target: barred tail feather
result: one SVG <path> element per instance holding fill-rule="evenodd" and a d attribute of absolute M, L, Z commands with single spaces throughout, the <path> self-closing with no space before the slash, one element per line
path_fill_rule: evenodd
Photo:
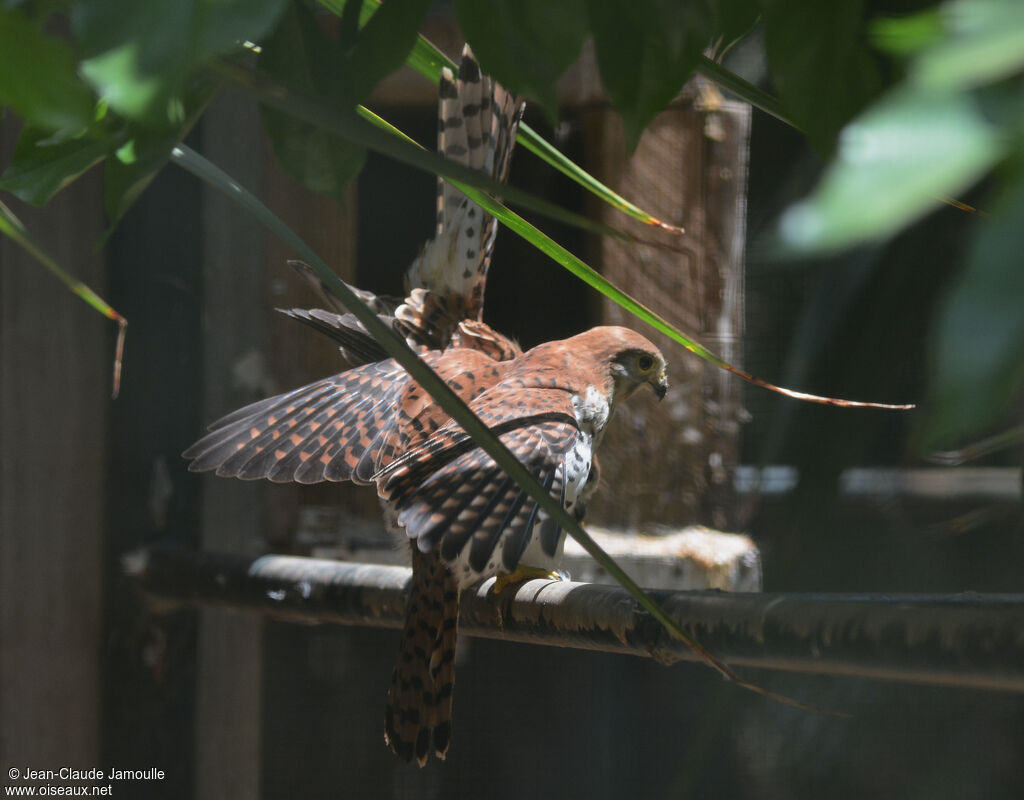
<path fill-rule="evenodd" d="M 457 78 L 449 68 L 442 68 L 439 91 L 438 151 L 449 159 L 501 181 L 505 180 L 523 107 L 520 99 L 482 73 L 468 46 L 464 49 Z M 497 228 L 496 221 L 480 207 L 440 177 L 437 192 L 437 221 L 435 237 L 412 263 L 407 274 L 408 286 L 428 288 L 440 295 L 457 299 L 461 302 L 460 316 L 475 320 L 481 317 L 485 281 Z"/>
<path fill-rule="evenodd" d="M 435 553 L 420 553 L 414 545 L 413 550 L 413 576 L 402 639 L 387 698 L 385 721 L 385 741 L 395 754 L 407 761 L 414 759 L 423 767 L 432 754 L 444 760 L 450 743 L 458 614 L 458 583 Z"/>

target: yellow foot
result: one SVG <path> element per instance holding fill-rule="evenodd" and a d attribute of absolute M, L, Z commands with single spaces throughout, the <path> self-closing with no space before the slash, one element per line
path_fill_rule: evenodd
<path fill-rule="evenodd" d="M 557 572 L 546 570 L 542 568 L 521 565 L 511 574 L 502 573 L 497 575 L 492 590 L 495 594 L 499 594 L 510 585 L 534 579 L 556 580 L 563 580 L 563 576 Z"/>

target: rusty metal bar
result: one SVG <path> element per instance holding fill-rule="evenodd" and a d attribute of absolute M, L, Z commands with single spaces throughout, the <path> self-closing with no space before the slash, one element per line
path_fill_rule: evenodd
<path fill-rule="evenodd" d="M 734 666 L 1024 692 L 1024 594 L 886 595 L 683 592 L 652 592 L 665 609 L 717 655 Z M 404 592 L 410 573 L 407 568 L 272 555 L 256 558 L 179 550 L 149 549 L 125 558 L 125 569 L 155 601 L 233 608 L 297 621 L 398 628 L 404 616 Z M 493 593 L 493 579 L 463 594 L 460 629 L 468 635 L 649 656 L 667 663 L 695 658 L 689 649 L 673 639 L 618 586 L 534 580 Z"/>

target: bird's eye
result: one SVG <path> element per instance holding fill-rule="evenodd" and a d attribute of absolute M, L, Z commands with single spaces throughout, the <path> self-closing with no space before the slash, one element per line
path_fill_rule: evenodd
<path fill-rule="evenodd" d="M 636 362 L 638 369 L 642 372 L 649 372 L 653 367 L 655 362 L 653 357 L 649 355 L 639 355 Z"/>

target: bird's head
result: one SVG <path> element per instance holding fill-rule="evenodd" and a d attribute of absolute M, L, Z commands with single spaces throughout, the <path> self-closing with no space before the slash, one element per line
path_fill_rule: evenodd
<path fill-rule="evenodd" d="M 648 385 L 659 399 L 664 398 L 668 388 L 665 358 L 657 347 L 643 336 L 627 328 L 616 326 L 605 326 L 592 329 L 577 337 L 595 350 L 599 358 L 605 360 L 612 385 L 614 403 L 624 399 L 644 385 Z"/>
<path fill-rule="evenodd" d="M 656 347 L 650 345 L 644 348 L 632 348 L 619 352 L 611 361 L 611 374 L 614 384 L 615 400 L 625 399 L 644 384 L 649 385 L 659 400 L 663 399 L 668 389 L 665 359 Z"/>

